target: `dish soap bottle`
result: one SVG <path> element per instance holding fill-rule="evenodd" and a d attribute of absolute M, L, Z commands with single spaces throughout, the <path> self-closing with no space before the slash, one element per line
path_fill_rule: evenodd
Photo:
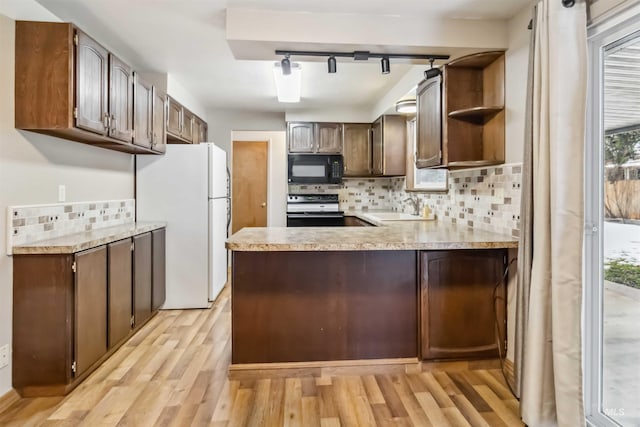
<path fill-rule="evenodd" d="M 423 206 L 423 210 L 422 214 L 423 218 L 427 220 L 431 220 L 435 219 L 434 214 L 428 205 Z"/>

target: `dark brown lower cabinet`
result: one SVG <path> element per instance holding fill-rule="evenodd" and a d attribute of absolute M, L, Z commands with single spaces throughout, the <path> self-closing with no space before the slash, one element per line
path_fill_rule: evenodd
<path fill-rule="evenodd" d="M 500 333 L 501 344 L 506 340 L 506 285 L 503 279 L 506 251 L 502 249 L 485 249 L 481 250 L 420 251 L 421 307 L 421 359 L 461 359 L 494 357 L 498 356 L 496 324 Z"/>
<path fill-rule="evenodd" d="M 108 301 L 109 325 L 108 323 L 109 339 L 109 348 L 112 348 L 126 338 L 131 333 L 132 323 L 132 240 L 129 238 L 112 243 L 108 245 L 109 272 Z"/>
<path fill-rule="evenodd" d="M 232 309 L 232 363 L 250 363 L 345 360 L 417 357 L 418 352 L 417 277 L 416 251 L 374 251 L 318 252 L 233 252 Z"/>
<path fill-rule="evenodd" d="M 75 375 L 81 375 L 107 353 L 107 249 L 104 245 L 103 246 L 78 253 L 75 256 L 76 269 L 75 282 L 75 348 L 76 359 Z"/>
<path fill-rule="evenodd" d="M 74 289 L 73 254 L 57 255 L 34 255 L 13 255 L 13 327 L 12 375 L 13 387 L 24 397 L 40 395 L 44 396 L 67 393 L 66 385 L 73 381 L 74 343 Z"/>
<path fill-rule="evenodd" d="M 134 236 L 134 256 L 133 292 L 134 314 L 134 324 L 136 328 L 144 324 L 151 317 L 152 309 L 152 237 L 151 232 Z"/>
<path fill-rule="evenodd" d="M 132 335 L 131 319 L 133 310 L 140 320 L 136 322 L 136 330 L 156 312 L 152 309 L 152 275 L 156 278 L 153 282 L 159 295 L 164 295 L 164 264 L 164 229 L 154 232 L 158 237 L 152 258 L 152 232 L 134 236 L 136 242 L 134 257 L 131 252 L 133 239 L 129 238 L 72 254 L 13 254 L 13 331 L 12 376 L 14 389 L 24 397 L 65 395 L 74 388 Z M 132 298 L 138 298 L 136 307 Z"/>
<path fill-rule="evenodd" d="M 166 297 L 166 264 L 165 260 L 166 254 L 166 231 L 163 227 L 163 229 L 154 230 L 152 233 L 152 243 L 153 269 L 152 278 L 153 282 L 152 297 L 152 311 L 156 311 L 164 304 Z"/>

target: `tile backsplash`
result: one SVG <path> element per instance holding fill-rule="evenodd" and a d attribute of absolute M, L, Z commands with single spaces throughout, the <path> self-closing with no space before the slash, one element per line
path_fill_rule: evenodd
<path fill-rule="evenodd" d="M 336 185 L 328 185 L 324 184 L 316 185 L 296 185 L 290 184 L 288 190 L 290 194 L 339 194 L 340 205 L 342 210 L 359 210 L 359 211 L 372 209 L 379 210 L 388 210 L 392 209 L 391 196 L 392 183 L 390 178 L 344 178 L 342 184 Z"/>
<path fill-rule="evenodd" d="M 8 207 L 7 226 L 7 253 L 11 254 L 11 247 L 41 240 L 58 237 L 64 235 L 134 222 L 135 206 L 135 199 L 52 204 L 42 205 L 12 206 Z"/>
<path fill-rule="evenodd" d="M 519 236 L 520 202 L 522 167 L 520 163 L 491 167 L 453 171 L 449 172 L 448 193 L 405 192 L 405 178 L 345 178 L 342 185 L 289 185 L 289 193 L 308 194 L 334 193 L 339 195 L 341 209 L 345 211 L 364 210 L 396 210 L 413 214 L 413 204 L 405 199 L 411 197 L 419 199 L 421 206 L 427 205 L 434 211 L 439 221 L 464 225 L 475 228 L 511 235 L 515 237 Z"/>
<path fill-rule="evenodd" d="M 449 191 L 445 193 L 439 193 L 405 192 L 405 178 L 392 178 L 391 201 L 392 205 L 403 212 L 412 213 L 414 209 L 412 203 L 406 199 L 410 197 L 418 198 L 422 207 L 426 205 L 436 213 L 438 221 L 465 225 L 469 227 L 511 235 L 515 237 L 519 237 L 522 166 L 518 164 L 507 164 L 494 167 L 455 171 L 449 173 Z"/>

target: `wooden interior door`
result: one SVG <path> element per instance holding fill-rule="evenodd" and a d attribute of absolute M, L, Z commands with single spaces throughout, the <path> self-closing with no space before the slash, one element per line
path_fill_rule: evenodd
<path fill-rule="evenodd" d="M 232 187 L 232 234 L 245 227 L 267 227 L 267 173 L 268 145 L 267 141 L 233 141 Z"/>

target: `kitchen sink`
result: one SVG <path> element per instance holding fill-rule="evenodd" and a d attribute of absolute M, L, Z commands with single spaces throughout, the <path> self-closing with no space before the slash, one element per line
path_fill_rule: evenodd
<path fill-rule="evenodd" d="M 375 213 L 368 213 L 362 216 L 369 217 L 374 220 L 381 221 L 422 221 L 426 219 L 421 216 L 411 214 L 396 212 L 377 212 Z"/>

